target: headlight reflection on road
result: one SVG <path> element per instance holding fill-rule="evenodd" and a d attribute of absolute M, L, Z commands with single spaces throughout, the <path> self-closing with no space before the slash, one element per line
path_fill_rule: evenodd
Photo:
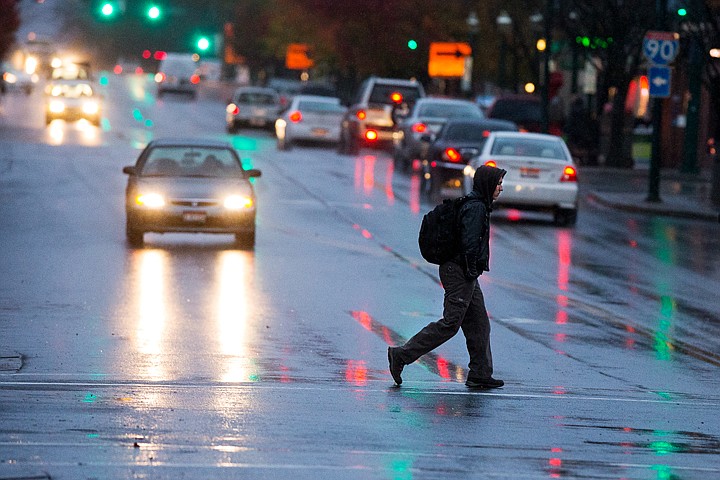
<path fill-rule="evenodd" d="M 166 293 L 167 263 L 168 265 L 167 253 L 160 250 L 147 250 L 137 252 L 139 262 L 137 287 L 138 309 L 138 319 L 135 340 L 138 352 L 148 355 L 145 375 L 151 380 L 160 380 L 165 378 L 165 373 L 160 362 L 163 346 L 162 342 L 168 316 L 167 307 L 169 300 Z"/>
<path fill-rule="evenodd" d="M 252 257 L 236 251 L 225 251 L 219 257 L 217 267 L 218 292 L 216 301 L 217 335 L 221 353 L 226 360 L 220 379 L 223 382 L 241 382 L 257 380 L 257 374 L 250 363 L 248 352 L 248 341 L 247 324 L 249 316 L 248 294 L 250 270 L 249 263 Z"/>

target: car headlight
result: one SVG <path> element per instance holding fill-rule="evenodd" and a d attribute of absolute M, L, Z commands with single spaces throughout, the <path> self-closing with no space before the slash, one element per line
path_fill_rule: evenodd
<path fill-rule="evenodd" d="M 92 115 L 97 114 L 99 110 L 99 106 L 97 102 L 95 101 L 89 101 L 83 103 L 82 108 L 83 113 Z"/>
<path fill-rule="evenodd" d="M 165 206 L 165 201 L 163 196 L 157 193 L 147 193 L 138 195 L 135 200 L 137 205 L 142 206 L 149 208 L 160 208 Z"/>
<path fill-rule="evenodd" d="M 53 100 L 49 102 L 48 108 L 50 112 L 55 113 L 62 113 L 65 109 L 65 104 L 63 101 L 59 100 Z"/>
<path fill-rule="evenodd" d="M 250 208 L 253 206 L 253 200 L 251 197 L 239 195 L 231 195 L 226 197 L 224 201 L 224 207 L 229 210 L 238 210 Z"/>
<path fill-rule="evenodd" d="M 472 178 L 474 177 L 475 171 L 476 170 L 472 165 L 468 165 L 464 168 L 463 172 L 465 176 Z"/>

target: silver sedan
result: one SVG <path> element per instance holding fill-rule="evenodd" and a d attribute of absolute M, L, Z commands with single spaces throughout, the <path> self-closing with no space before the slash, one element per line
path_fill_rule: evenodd
<path fill-rule="evenodd" d="M 297 141 L 307 141 L 329 143 L 338 143 L 340 136 L 340 125 L 346 110 L 340 103 L 340 98 L 311 95 L 296 95 L 289 106 L 275 122 L 275 128 L 278 149 L 290 149 Z"/>
<path fill-rule="evenodd" d="M 143 245 L 145 232 L 167 233 L 172 232 L 217 233 L 234 234 L 239 247 L 250 249 L 254 247 L 255 237 L 256 198 L 250 178 L 261 176 L 260 170 L 244 168 L 236 152 L 227 142 L 207 140 L 185 140 L 161 139 L 150 142 L 140 155 L 135 165 L 125 167 L 122 171 L 129 176 L 126 191 L 126 234 L 128 243 L 135 248 Z"/>

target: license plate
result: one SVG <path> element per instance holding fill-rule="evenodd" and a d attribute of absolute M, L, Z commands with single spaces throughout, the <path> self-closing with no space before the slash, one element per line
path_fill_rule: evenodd
<path fill-rule="evenodd" d="M 520 169 L 520 173 L 521 177 L 532 178 L 539 178 L 540 174 L 540 169 L 536 168 L 531 168 L 523 167 Z"/>
<path fill-rule="evenodd" d="M 262 126 L 266 123 L 264 119 L 256 118 L 251 118 L 249 122 L 251 126 Z"/>
<path fill-rule="evenodd" d="M 205 212 L 183 212 L 183 222 L 199 223 L 203 223 L 206 221 L 207 215 Z"/>
<path fill-rule="evenodd" d="M 328 134 L 328 130 L 319 128 L 316 128 L 312 129 L 312 134 L 318 136 L 325 136 Z"/>

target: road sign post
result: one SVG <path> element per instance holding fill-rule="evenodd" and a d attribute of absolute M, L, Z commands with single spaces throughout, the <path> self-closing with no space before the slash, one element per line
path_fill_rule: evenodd
<path fill-rule="evenodd" d="M 676 58 L 679 48 L 679 37 L 677 33 L 661 31 L 648 31 L 643 40 L 643 54 L 652 65 L 649 69 L 648 75 L 650 86 L 650 95 L 653 99 L 653 106 L 652 113 L 653 119 L 652 148 L 649 172 L 649 187 L 647 202 L 661 202 L 659 193 L 660 185 L 660 172 L 662 139 L 661 135 L 662 121 L 662 99 L 670 96 L 671 78 L 671 73 L 668 65 Z"/>

